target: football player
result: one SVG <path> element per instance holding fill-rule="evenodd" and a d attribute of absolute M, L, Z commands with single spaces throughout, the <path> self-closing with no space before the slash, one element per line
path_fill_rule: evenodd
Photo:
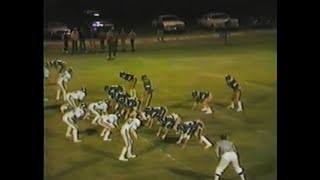
<path fill-rule="evenodd" d="M 66 98 L 67 101 L 71 106 L 76 107 L 77 107 L 77 103 L 75 102 L 79 102 L 79 104 L 83 102 L 84 98 L 87 96 L 87 92 L 86 88 L 82 87 L 81 88 L 81 89 L 76 91 L 67 93 Z"/>
<path fill-rule="evenodd" d="M 129 114 L 133 112 L 138 111 L 140 109 L 141 101 L 136 97 L 126 97 L 126 98 L 123 104 L 125 109 L 125 114 L 124 118 L 127 119 L 128 119 Z"/>
<path fill-rule="evenodd" d="M 136 93 L 135 86 L 137 82 L 137 79 L 135 75 L 122 71 L 120 73 L 120 78 L 121 78 L 129 82 L 129 94 L 134 97 L 136 97 Z"/>
<path fill-rule="evenodd" d="M 173 113 L 172 114 L 164 116 L 164 117 L 161 121 L 161 125 L 157 133 L 157 137 L 160 137 L 160 135 L 162 139 L 165 139 L 167 135 L 169 130 L 172 129 L 176 131 L 178 126 L 181 122 L 181 118 L 179 114 Z M 162 132 L 163 128 L 164 130 L 163 135 Z M 161 135 L 162 133 L 162 137 Z"/>
<path fill-rule="evenodd" d="M 125 92 L 125 90 L 123 86 L 117 85 L 112 85 L 108 86 L 105 86 L 104 89 L 106 93 L 109 100 L 111 100 L 109 105 L 113 107 L 113 109 L 117 109 L 117 105 L 118 107 L 116 100 L 118 97 L 119 93 L 124 92 Z"/>
<path fill-rule="evenodd" d="M 160 106 L 162 107 L 146 107 L 144 111 L 147 118 L 146 127 L 147 125 L 150 129 L 152 126 L 155 118 L 159 121 L 157 122 L 161 122 L 162 118 L 165 116 L 168 111 L 166 107 Z"/>
<path fill-rule="evenodd" d="M 46 87 L 46 83 L 47 85 L 48 81 L 50 74 L 50 70 L 49 72 L 48 67 L 45 63 L 44 68 L 44 90 Z M 44 101 L 48 101 L 48 99 L 46 98 L 44 98 Z"/>
<path fill-rule="evenodd" d="M 118 128 L 118 120 L 121 116 L 121 114 L 119 113 L 114 113 L 116 114 L 112 114 L 106 115 L 108 114 L 103 115 L 98 118 L 98 124 L 102 126 L 104 128 L 101 133 L 100 136 L 103 136 L 103 141 L 111 141 L 110 134 L 112 133 L 112 129 L 117 128 Z"/>
<path fill-rule="evenodd" d="M 142 101 L 146 100 L 145 103 L 145 107 L 146 107 L 150 106 L 151 100 L 153 96 L 153 92 L 154 90 L 152 84 L 150 80 L 146 75 L 142 75 L 141 80 L 143 81 L 144 91 L 144 92 L 141 99 L 142 99 Z"/>
<path fill-rule="evenodd" d="M 79 138 L 78 132 L 78 127 L 76 124 L 77 120 L 81 120 L 79 119 L 84 116 L 85 112 L 84 110 L 86 106 L 86 105 L 82 103 L 79 107 L 74 108 L 73 110 L 68 112 L 63 115 L 62 120 L 62 121 L 68 125 L 67 131 L 65 136 L 68 138 L 72 136 L 73 140 L 73 142 L 77 143 L 82 141 Z"/>
<path fill-rule="evenodd" d="M 100 116 L 102 115 L 106 115 L 107 113 L 107 111 L 109 107 L 109 103 L 108 99 L 106 99 L 104 100 L 92 103 L 91 102 L 88 106 L 88 110 L 85 116 L 84 115 L 84 119 L 89 118 L 89 117 L 91 113 L 95 115 L 94 119 L 92 120 L 91 124 L 97 125 L 97 121 Z"/>
<path fill-rule="evenodd" d="M 140 127 L 141 127 L 142 123 L 141 120 L 140 120 L 136 118 L 130 118 L 129 120 L 125 122 L 120 131 L 122 137 L 125 143 L 125 148 L 124 146 L 119 157 L 119 160 L 122 161 L 128 161 L 128 158 L 134 158 L 137 156 L 133 154 L 132 155 L 132 151 L 133 141 L 131 137 L 131 133 L 136 139 L 138 138 L 136 130 Z"/>
<path fill-rule="evenodd" d="M 60 92 L 62 92 L 62 97 L 64 101 L 66 101 L 67 85 L 67 83 L 71 80 L 73 72 L 73 69 L 71 68 L 69 68 L 60 75 L 57 81 L 58 87 L 57 93 L 56 100 L 60 100 L 61 98 L 61 96 Z"/>
<path fill-rule="evenodd" d="M 193 99 L 195 100 L 194 104 L 192 108 L 193 111 L 194 109 L 195 108 L 198 103 L 199 105 L 199 103 L 203 105 L 203 109 L 200 111 L 206 111 L 206 114 L 211 114 L 213 113 L 212 108 L 207 104 L 210 103 L 212 101 L 213 97 L 211 93 L 210 92 L 198 91 L 193 91 L 192 94 Z"/>
<path fill-rule="evenodd" d="M 213 145 L 209 140 L 208 138 L 202 135 L 202 132 L 204 127 L 204 123 L 200 120 L 195 120 L 197 121 L 189 121 L 181 123 L 178 126 L 178 132 L 180 135 L 179 139 L 177 142 L 177 144 L 181 144 L 181 143 L 184 139 L 184 142 L 182 146 L 182 148 L 185 148 L 187 143 L 193 135 L 194 135 L 200 139 L 200 143 L 204 142 L 206 145 L 205 147 L 206 149 L 212 146 Z"/>
<path fill-rule="evenodd" d="M 53 60 L 48 62 L 47 64 L 51 67 L 55 68 L 60 75 L 63 74 L 64 71 L 67 70 L 67 63 L 65 61 L 61 60 L 57 59 L 59 60 Z"/>
<path fill-rule="evenodd" d="M 237 112 L 239 112 L 243 111 L 243 105 L 241 101 L 241 95 L 242 91 L 240 86 L 237 82 L 232 76 L 228 75 L 226 75 L 225 78 L 227 84 L 233 91 L 232 97 L 231 99 L 231 103 L 229 107 L 228 105 L 228 108 L 233 109 L 235 108 L 235 102 L 238 105 Z"/>

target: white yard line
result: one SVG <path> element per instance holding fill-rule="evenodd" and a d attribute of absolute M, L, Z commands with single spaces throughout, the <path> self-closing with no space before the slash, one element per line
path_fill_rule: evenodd
<path fill-rule="evenodd" d="M 164 153 L 168 158 L 178 163 L 184 167 L 190 170 L 194 170 L 194 169 L 180 161 L 174 158 L 173 156 L 166 152 L 162 149 L 158 147 L 155 146 L 154 143 L 153 143 L 147 139 L 142 137 L 141 135 L 140 137 L 141 139 L 150 144 L 154 146 L 158 149 L 159 149 L 159 151 Z"/>

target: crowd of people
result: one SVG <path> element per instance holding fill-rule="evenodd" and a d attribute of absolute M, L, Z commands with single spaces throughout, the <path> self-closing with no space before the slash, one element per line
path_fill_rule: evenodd
<path fill-rule="evenodd" d="M 102 52 L 108 52 L 108 59 L 116 58 L 116 53 L 120 51 L 124 52 L 129 51 L 133 52 L 136 51 L 135 47 L 136 33 L 133 28 L 127 33 L 124 28 L 121 28 L 120 32 L 113 27 L 108 30 L 104 29 L 91 28 L 89 32 L 84 28 L 81 27 L 79 30 L 75 26 L 71 31 L 67 31 L 63 33 L 62 38 L 64 46 L 62 52 L 65 53 L 86 53 L 93 52 L 91 53 Z M 130 47 L 128 47 L 128 42 L 130 43 Z M 120 45 L 119 43 L 120 40 Z"/>

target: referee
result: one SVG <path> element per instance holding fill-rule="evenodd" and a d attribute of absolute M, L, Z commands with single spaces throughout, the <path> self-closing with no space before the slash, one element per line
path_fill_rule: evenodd
<path fill-rule="evenodd" d="M 217 156 L 220 160 L 219 164 L 216 169 L 215 174 L 215 179 L 213 180 L 219 180 L 222 174 L 231 161 L 232 165 L 233 164 L 235 170 L 241 178 L 241 180 L 245 180 L 244 170 L 240 167 L 239 162 L 238 154 L 235 146 L 233 142 L 227 140 L 227 136 L 226 134 L 222 134 L 220 137 L 221 141 L 218 141 L 217 144 L 215 151 Z"/>

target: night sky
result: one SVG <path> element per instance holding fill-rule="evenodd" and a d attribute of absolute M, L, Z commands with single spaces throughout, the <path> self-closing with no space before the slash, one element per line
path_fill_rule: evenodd
<path fill-rule="evenodd" d="M 187 18 L 192 18 L 203 14 L 207 12 L 215 11 L 226 12 L 234 16 L 240 17 L 247 16 L 276 16 L 277 8 L 277 0 L 191 0 L 193 1 L 187 0 L 44 0 L 44 13 L 46 22 L 55 20 L 66 21 L 74 21 L 84 9 L 96 9 L 101 11 L 104 16 L 119 20 L 127 20 L 141 22 L 149 22 L 154 17 L 160 14 L 175 14 Z"/>

